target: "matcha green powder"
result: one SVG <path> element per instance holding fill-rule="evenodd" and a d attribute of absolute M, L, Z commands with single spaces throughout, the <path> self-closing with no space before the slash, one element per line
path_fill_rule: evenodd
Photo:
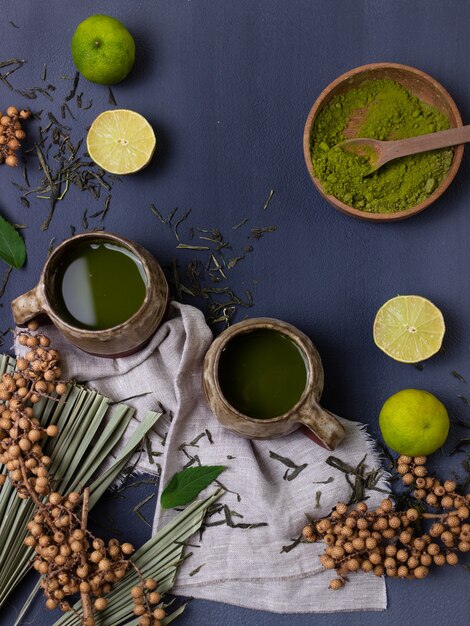
<path fill-rule="evenodd" d="M 325 193 L 330 194 L 347 204 L 363 211 L 377 213 L 387 213 L 405 210 L 425 200 L 445 178 L 453 160 L 453 149 L 445 149 L 404 157 L 391 162 L 369 176 L 364 177 L 369 167 L 368 159 L 356 156 L 335 146 L 347 138 L 344 133 L 356 111 L 361 108 L 367 110 L 356 136 L 387 140 L 401 139 L 447 129 L 450 125 L 447 117 L 436 109 L 413 96 L 400 84 L 391 80 L 368 80 L 359 87 L 344 94 L 333 97 L 317 116 L 313 128 L 311 140 L 311 150 L 314 173 L 322 183 Z"/>

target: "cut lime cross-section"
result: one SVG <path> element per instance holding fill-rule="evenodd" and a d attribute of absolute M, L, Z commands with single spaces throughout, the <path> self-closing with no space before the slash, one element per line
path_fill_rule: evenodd
<path fill-rule="evenodd" d="M 118 109 L 103 112 L 93 121 L 87 136 L 87 147 L 89 155 L 100 167 L 111 173 L 121 175 L 135 173 L 147 165 L 151 159 L 155 150 L 156 140 L 154 132 L 148 121 L 140 114 L 130 110 Z"/>
<path fill-rule="evenodd" d="M 410 296 L 398 296 L 387 301 L 378 311 L 374 322 L 373 332 L 375 344 L 389 356 L 398 361 L 406 363 L 416 363 L 429 358 L 440 350 L 445 332 L 445 323 L 441 312 L 432 302 L 420 296 L 408 295 Z"/>

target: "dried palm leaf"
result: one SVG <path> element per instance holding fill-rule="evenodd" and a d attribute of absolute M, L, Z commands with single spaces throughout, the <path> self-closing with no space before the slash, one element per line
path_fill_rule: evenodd
<path fill-rule="evenodd" d="M 136 552 L 131 559 L 145 578 L 153 578 L 158 581 L 157 591 L 161 594 L 168 592 L 173 586 L 178 566 L 184 558 L 183 554 L 186 541 L 200 528 L 207 509 L 222 495 L 223 490 L 219 489 L 211 496 L 203 500 L 194 502 L 163 528 Z M 130 593 L 132 587 L 138 585 L 140 581 L 136 572 L 131 567 L 123 581 L 116 585 L 107 597 L 108 601 L 108 606 L 106 610 L 95 615 L 96 626 L 138 626 L 139 619 L 132 612 L 133 606 Z M 79 615 L 71 613 L 66 614 L 53 625 L 56 626 L 80 626 L 81 604 L 79 601 L 74 608 Z M 170 623 L 184 610 L 184 605 L 165 618 L 164 624 Z"/>
<path fill-rule="evenodd" d="M 44 398 L 34 406 L 34 413 L 44 427 L 55 423 L 59 428 L 59 435 L 48 440 L 44 447 L 44 453 L 52 458 L 49 471 L 54 480 L 53 488 L 62 493 L 79 490 L 90 483 L 99 468 L 125 432 L 134 414 L 134 409 L 121 403 L 112 407 L 109 399 L 81 385 L 70 384 L 66 395 L 58 399 Z M 8 482 L 0 489 L 0 608 L 28 570 L 34 550 L 22 544 L 27 533 L 26 525 L 33 515 L 34 505 L 32 501 L 19 499 L 14 489 Z M 91 495 L 90 508 L 94 506 L 106 489 L 118 478 L 145 436 L 162 414 L 149 411 L 111 466 L 90 484 Z M 14 371 L 15 360 L 4 354 L 0 359 L 0 376 L 7 371 Z M 0 473 L 7 473 L 6 467 L 0 464 Z"/>

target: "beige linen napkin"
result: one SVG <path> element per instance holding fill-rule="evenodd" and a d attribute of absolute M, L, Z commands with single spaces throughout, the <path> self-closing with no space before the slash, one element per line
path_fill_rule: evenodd
<path fill-rule="evenodd" d="M 114 400 L 121 400 L 137 394 L 147 394 L 126 402 L 137 408 L 137 418 L 147 410 L 156 410 L 160 402 L 169 414 L 160 420 L 151 436 L 152 450 L 162 456 L 141 454 L 138 465 L 139 470 L 155 474 L 161 471 L 161 484 L 165 486 L 172 476 L 188 463 L 217 464 L 227 467 L 219 478 L 227 491 L 208 519 L 202 537 L 195 537 L 188 548 L 192 555 L 181 565 L 173 592 L 178 594 L 282 613 L 366 610 L 382 610 L 386 608 L 385 580 L 369 574 L 352 574 L 349 583 L 339 592 L 328 590 L 328 583 L 335 573 L 323 569 L 318 558 L 325 547 L 321 544 L 300 544 L 289 552 L 282 552 L 282 547 L 291 544 L 305 523 L 305 514 L 315 517 L 325 516 L 338 501 L 348 501 L 351 491 L 344 474 L 324 462 L 330 454 L 299 432 L 277 440 L 251 441 L 237 436 L 221 427 L 206 405 L 203 395 L 201 374 L 202 360 L 213 338 L 201 312 L 193 307 L 174 302 L 170 306 L 168 318 L 145 349 L 131 357 L 109 360 L 89 356 L 67 344 L 52 325 L 46 329 L 53 342 L 62 352 L 64 376 L 82 381 Z M 371 468 L 379 465 L 371 440 L 360 423 L 342 420 L 348 435 L 333 455 L 354 466 L 367 454 L 366 462 Z M 173 518 L 175 511 L 164 511 L 157 506 L 154 522 L 154 531 Z M 272 453 L 305 466 L 293 479 L 288 480 L 293 471 L 280 460 L 273 458 Z M 384 496 L 379 492 L 371 490 L 369 502 L 372 507 Z M 379 482 L 378 487 L 387 488 L 385 476 Z"/>

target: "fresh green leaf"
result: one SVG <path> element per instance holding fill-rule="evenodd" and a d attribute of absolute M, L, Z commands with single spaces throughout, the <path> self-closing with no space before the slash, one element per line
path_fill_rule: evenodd
<path fill-rule="evenodd" d="M 0 216 L 0 258 L 4 260 L 9 266 L 16 268 L 22 267 L 25 261 L 26 255 L 26 250 L 24 241 L 12 224 L 8 222 Z"/>
<path fill-rule="evenodd" d="M 169 509 L 188 504 L 194 500 L 200 492 L 204 489 L 224 471 L 225 466 L 200 466 L 185 469 L 175 474 L 165 488 L 161 496 L 161 506 L 165 509 Z"/>

